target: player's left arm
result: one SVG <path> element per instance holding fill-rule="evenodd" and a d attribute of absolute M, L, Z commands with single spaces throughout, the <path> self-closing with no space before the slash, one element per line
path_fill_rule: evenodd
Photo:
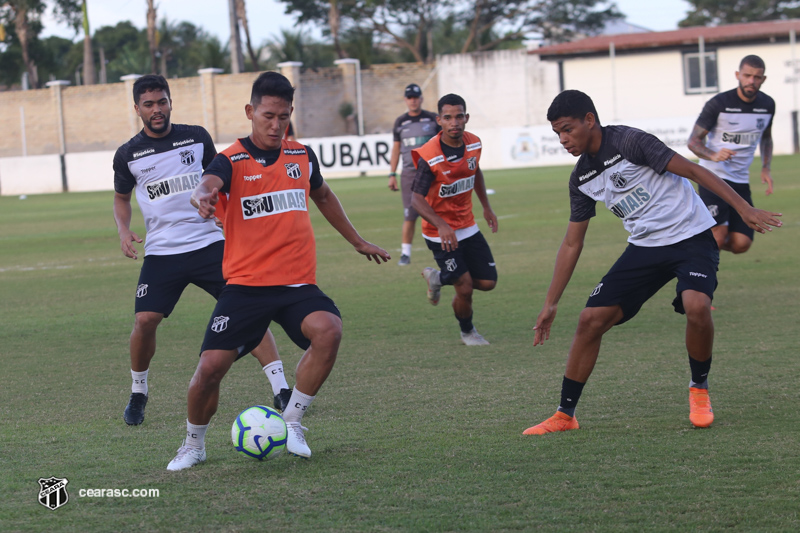
<path fill-rule="evenodd" d="M 358 252 L 367 257 L 370 261 L 374 260 L 378 265 L 391 259 L 390 255 L 383 249 L 363 239 L 349 220 L 338 198 L 325 181 L 321 186 L 310 191 L 309 195 L 325 218 Z"/>
<path fill-rule="evenodd" d="M 668 163 L 665 170 L 691 180 L 714 193 L 730 205 L 735 208 L 750 228 L 762 234 L 766 231 L 772 231 L 771 226 L 780 227 L 783 223 L 776 218 L 783 214 L 771 212 L 755 208 L 749 204 L 740 196 L 723 180 L 707 169 L 688 160 L 679 154 L 675 154 Z"/>
<path fill-rule="evenodd" d="M 482 171 L 479 166 L 476 170 L 474 189 L 477 196 L 483 207 L 483 215 L 492 231 L 492 233 L 496 233 L 498 229 L 498 220 L 496 215 L 490 205 L 486 189 L 484 176 Z"/>
<path fill-rule="evenodd" d="M 765 193 L 767 196 L 773 193 L 773 181 L 771 175 L 771 166 L 773 151 L 773 141 L 771 133 L 771 123 L 763 132 L 760 143 L 760 152 L 762 161 L 761 178 L 761 182 L 767 186 Z"/>

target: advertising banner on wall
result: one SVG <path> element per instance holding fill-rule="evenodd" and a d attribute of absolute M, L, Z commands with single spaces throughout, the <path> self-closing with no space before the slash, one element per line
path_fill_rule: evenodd
<path fill-rule="evenodd" d="M 320 138 L 303 138 L 298 141 L 310 147 L 318 157 L 323 176 L 328 172 L 336 173 L 341 172 L 350 172 L 354 175 L 369 171 L 389 171 L 391 151 L 393 142 L 392 133 L 360 136 L 343 136 Z"/>
<path fill-rule="evenodd" d="M 502 164 L 505 168 L 539 166 L 564 165 L 573 164 L 578 160 L 565 151 L 549 125 L 521 128 L 502 128 L 503 159 Z M 619 123 L 640 129 L 656 136 L 671 148 L 683 156 L 697 158 L 687 149 L 687 142 L 696 117 L 671 117 L 655 119 L 641 119 L 626 121 L 619 121 Z"/>

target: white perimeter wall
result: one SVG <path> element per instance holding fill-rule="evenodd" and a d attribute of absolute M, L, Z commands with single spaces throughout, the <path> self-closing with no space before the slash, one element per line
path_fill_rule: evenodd
<path fill-rule="evenodd" d="M 430 96 L 424 107 L 435 110 L 437 97 L 452 92 L 465 97 L 470 115 L 469 129 L 483 140 L 482 169 L 498 169 L 572 164 L 576 160 L 560 147 L 546 120 L 546 111 L 558 91 L 558 65 L 554 62 L 541 62 L 538 56 L 518 50 L 473 54 L 439 56 L 438 61 L 439 96 Z M 609 56 L 564 61 L 564 88 L 582 90 L 592 96 L 603 124 L 627 124 L 653 133 L 682 155 L 692 157 L 685 146 L 695 120 L 703 105 L 714 94 L 686 95 L 683 89 L 682 58 L 680 52 L 655 52 L 644 54 L 616 56 L 613 67 Z M 742 57 L 751 53 L 759 55 L 766 61 L 768 78 L 762 89 L 776 100 L 777 111 L 773 128 L 775 155 L 792 153 L 791 111 L 796 108 L 797 97 L 795 84 L 798 74 L 791 60 L 791 50 L 788 44 L 767 44 L 758 46 L 717 48 L 720 91 L 736 87 L 735 72 Z M 392 138 L 389 134 L 303 139 L 320 157 L 325 178 L 365 175 L 386 175 Z M 0 158 L 0 195 L 12 195 L 59 192 L 63 189 L 59 155 Z M 113 191 L 112 151 L 68 154 L 64 156 L 68 191 Z"/>
<path fill-rule="evenodd" d="M 524 50 L 507 50 L 494 52 L 437 56 L 439 97 L 452 92 L 465 98 L 470 119 L 468 128 L 474 130 L 522 125 L 546 124 L 546 112 L 550 103 L 559 91 L 558 65 L 554 62 L 544 62 L 536 55 L 529 54 Z M 435 111 L 438 99 L 425 102 L 425 108 Z"/>

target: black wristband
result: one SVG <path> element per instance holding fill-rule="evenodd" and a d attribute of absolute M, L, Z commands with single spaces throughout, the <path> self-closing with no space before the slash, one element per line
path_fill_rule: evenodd
<path fill-rule="evenodd" d="M 390 172 L 388 176 L 389 177 L 396 177 L 396 172 Z"/>

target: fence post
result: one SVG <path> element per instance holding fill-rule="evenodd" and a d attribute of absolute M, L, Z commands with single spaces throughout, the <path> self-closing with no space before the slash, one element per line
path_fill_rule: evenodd
<path fill-rule="evenodd" d="M 63 110 L 62 87 L 70 85 L 70 81 L 64 80 L 54 80 L 46 83 L 46 86 L 51 89 L 56 112 L 58 128 L 59 144 L 59 152 L 61 164 L 62 192 L 68 192 L 68 185 L 66 173 L 65 158 L 66 149 L 64 117 Z"/>
<path fill-rule="evenodd" d="M 218 129 L 216 109 L 215 88 L 214 77 L 218 74 L 224 72 L 223 69 L 215 68 L 204 68 L 197 71 L 200 76 L 200 88 L 201 92 L 204 126 L 209 133 L 214 142 L 218 142 Z"/>
<path fill-rule="evenodd" d="M 294 106 L 293 119 L 293 126 L 295 138 L 301 138 L 304 124 L 302 120 L 303 104 L 303 93 L 301 81 L 301 68 L 304 63 L 297 61 L 288 61 L 277 64 L 277 66 L 280 70 L 280 73 L 286 77 L 295 89 L 293 105 Z"/>

